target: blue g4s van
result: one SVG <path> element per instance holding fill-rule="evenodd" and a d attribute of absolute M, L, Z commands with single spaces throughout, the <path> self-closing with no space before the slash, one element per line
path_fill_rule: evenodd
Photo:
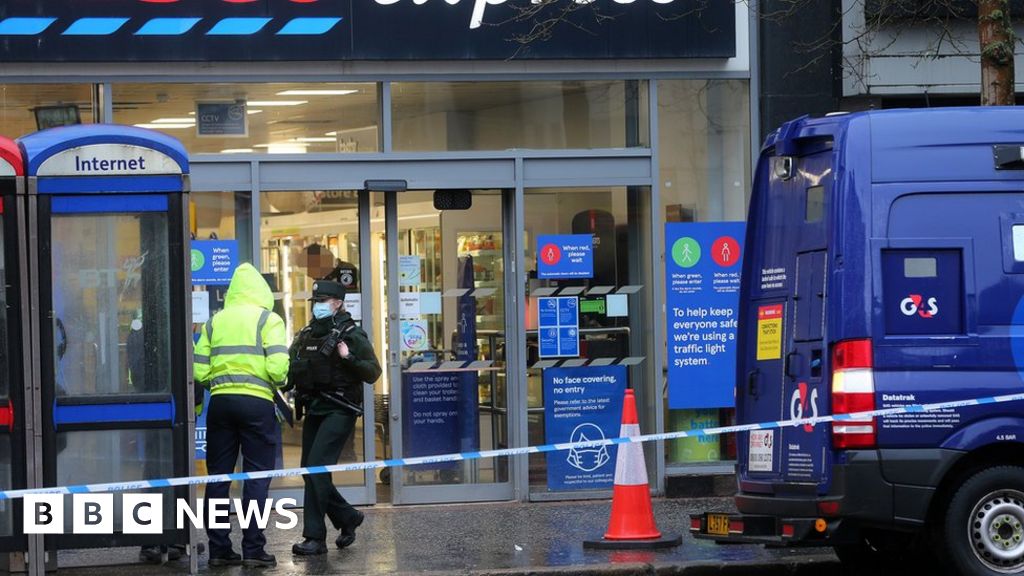
<path fill-rule="evenodd" d="M 760 423 L 1019 393 L 1024 385 L 1024 108 L 952 108 L 851 113 L 791 121 L 766 138 L 757 167 L 749 211 L 740 308 L 736 401 L 738 423 Z M 769 544 L 833 546 L 843 561 L 875 560 L 922 542 L 955 575 L 1024 573 L 1024 402 L 1006 402 L 927 412 L 914 411 L 876 418 L 744 432 L 738 435 L 736 515 L 708 514 L 691 517 L 691 531 L 698 537 Z"/>

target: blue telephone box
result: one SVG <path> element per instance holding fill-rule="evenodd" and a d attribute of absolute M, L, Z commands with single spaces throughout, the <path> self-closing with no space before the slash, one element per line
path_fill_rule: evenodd
<path fill-rule="evenodd" d="M 166 135 L 138 128 L 99 124 L 55 128 L 19 139 L 26 165 L 30 254 L 35 263 L 31 281 L 38 293 L 38 306 L 33 307 L 32 325 L 38 361 L 36 376 L 42 435 L 42 478 L 45 486 L 166 478 L 188 474 L 194 426 L 189 373 L 190 347 L 188 219 L 188 158 L 180 142 Z M 115 516 L 115 535 L 72 535 L 67 514 L 68 534 L 47 538 L 48 549 L 188 543 L 188 531 L 174 529 L 174 497 L 188 497 L 186 488 L 165 488 L 164 533 L 157 535 L 128 535 L 121 533 L 120 518 Z"/>

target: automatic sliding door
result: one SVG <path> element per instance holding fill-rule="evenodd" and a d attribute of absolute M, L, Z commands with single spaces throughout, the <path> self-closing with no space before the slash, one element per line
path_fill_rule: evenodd
<path fill-rule="evenodd" d="M 396 458 L 472 452 L 507 447 L 509 426 L 505 361 L 506 331 L 505 300 L 505 248 L 503 222 L 503 191 L 414 191 L 389 194 L 396 206 L 387 212 L 390 219 L 387 266 L 378 268 L 378 279 L 388 277 L 390 346 L 387 355 L 391 372 L 391 412 L 395 426 L 390 437 Z M 392 472 L 393 502 L 406 503 L 510 499 L 512 494 L 507 457 L 401 467 Z M 460 193 L 471 205 L 458 206 Z M 440 209 L 436 206 L 456 206 L 460 209 Z"/>
<path fill-rule="evenodd" d="M 363 312 L 363 286 L 361 280 L 361 247 L 364 240 L 360 222 L 360 195 L 358 191 L 331 190 L 327 191 L 291 191 L 265 192 L 261 194 L 261 268 L 275 291 L 275 310 L 284 320 L 291 339 L 311 320 L 310 298 L 313 282 L 320 279 L 334 280 L 347 286 L 346 308 L 363 328 L 372 333 Z M 357 422 L 353 433 L 343 449 L 339 463 L 352 463 L 374 458 L 373 434 L 372 395 L 365 393 L 367 411 Z M 334 482 L 351 502 L 358 504 L 374 503 L 371 472 L 354 471 L 333 474 Z M 282 425 L 282 450 L 278 467 L 290 468 L 300 466 L 303 421 L 299 421 L 292 427 Z M 302 502 L 302 477 L 276 478 L 272 484 L 276 497 L 293 497 Z M 292 391 L 288 400 L 294 401 Z"/>

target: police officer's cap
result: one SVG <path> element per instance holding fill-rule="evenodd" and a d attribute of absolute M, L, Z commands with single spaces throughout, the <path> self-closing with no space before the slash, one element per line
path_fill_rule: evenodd
<path fill-rule="evenodd" d="M 327 280 L 317 280 L 313 285 L 312 300 L 323 300 L 329 298 L 335 298 L 340 300 L 344 300 L 346 292 L 345 287 L 341 283 Z"/>

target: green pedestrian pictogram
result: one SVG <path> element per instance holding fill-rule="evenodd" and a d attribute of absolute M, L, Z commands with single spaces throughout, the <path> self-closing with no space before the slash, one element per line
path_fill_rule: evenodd
<path fill-rule="evenodd" d="M 205 259 L 204 255 L 201 250 L 195 249 L 191 249 L 191 271 L 196 272 L 200 270 L 204 267 L 205 263 Z"/>
<path fill-rule="evenodd" d="M 672 247 L 672 257 L 674 262 L 679 266 L 683 268 L 688 268 L 692 267 L 698 263 L 701 257 L 701 251 L 699 243 L 691 237 L 683 237 L 676 240 Z"/>

